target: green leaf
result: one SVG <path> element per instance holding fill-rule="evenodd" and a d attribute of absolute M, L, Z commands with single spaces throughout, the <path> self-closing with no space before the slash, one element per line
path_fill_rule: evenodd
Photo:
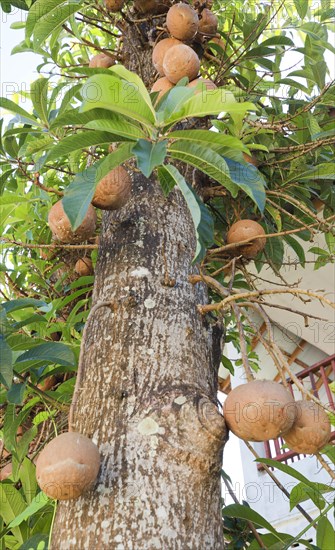
<path fill-rule="evenodd" d="M 47 99 L 48 83 L 48 79 L 44 78 L 39 78 L 32 83 L 30 92 L 30 96 L 35 110 L 40 119 L 48 126 L 48 110 Z"/>
<path fill-rule="evenodd" d="M 38 487 L 36 477 L 36 468 L 32 461 L 25 457 L 20 467 L 20 479 L 26 502 L 29 504 L 32 502 L 36 494 Z M 50 416 L 47 412 L 45 420 Z M 34 422 L 36 417 L 33 419 L 34 425 L 38 425 Z"/>
<path fill-rule="evenodd" d="M 158 167 L 157 174 L 158 172 L 158 178 L 163 191 L 165 197 L 167 197 L 171 191 L 172 191 L 176 184 L 175 180 L 165 168 L 165 166 L 160 166 L 162 167 Z"/>
<path fill-rule="evenodd" d="M 335 179 L 335 162 L 331 162 L 327 163 L 324 163 L 310 169 L 299 174 L 295 174 L 285 181 L 284 185 L 293 181 L 307 180 L 324 179 L 331 179 L 329 180 Z"/>
<path fill-rule="evenodd" d="M 41 17 L 38 17 L 33 29 L 33 40 L 35 49 L 39 50 L 47 38 L 57 29 L 70 18 L 70 16 L 80 9 L 82 2 L 81 0 L 70 0 L 64 5 L 59 5 L 63 2 L 58 3 L 58 7 L 51 9 Z M 49 5 L 49 1 L 45 4 Z"/>
<path fill-rule="evenodd" d="M 96 175 L 97 169 L 95 165 L 93 165 L 86 169 L 85 171 L 78 173 L 70 184 L 66 189 L 62 201 L 64 210 L 71 223 L 72 228 L 74 231 L 80 226 L 84 219 L 94 194 L 96 186 Z"/>
<path fill-rule="evenodd" d="M 123 144 L 115 151 L 77 175 L 71 183 L 66 189 L 62 201 L 64 210 L 70 221 L 73 230 L 76 230 L 82 222 L 93 197 L 97 183 L 110 171 L 133 156 L 132 151 L 133 144 Z"/>
<path fill-rule="evenodd" d="M 44 534 L 35 534 L 26 541 L 25 541 L 23 545 L 20 546 L 19 550 L 47 550 L 48 546 L 49 536 Z"/>
<path fill-rule="evenodd" d="M 285 45 L 294 47 L 294 43 L 289 37 L 282 35 L 276 35 L 267 39 L 260 44 L 260 46 L 264 46 L 281 45 Z"/>
<path fill-rule="evenodd" d="M 211 131 L 207 130 L 180 130 L 172 132 L 168 134 L 169 139 L 180 139 L 193 142 L 206 143 L 210 144 L 211 149 L 214 149 L 213 145 L 216 144 L 223 148 L 228 147 L 234 149 L 243 151 L 247 151 L 246 147 L 240 140 L 235 137 L 216 132 Z"/>
<path fill-rule="evenodd" d="M 57 342 L 49 342 L 38 345 L 22 354 L 16 359 L 15 364 L 19 366 L 23 363 L 29 361 L 42 361 L 46 363 L 54 363 L 65 366 L 71 366 L 75 365 L 76 361 L 73 351 L 68 347 L 70 346 Z"/>
<path fill-rule="evenodd" d="M 52 149 L 47 156 L 45 162 L 52 162 L 60 157 L 69 155 L 72 152 L 81 149 L 96 145 L 105 144 L 109 144 L 114 141 L 120 141 L 120 136 L 107 132 L 91 130 L 83 132 L 66 137 L 54 147 Z M 124 137 L 125 142 L 129 140 Z"/>
<path fill-rule="evenodd" d="M 263 177 L 256 167 L 249 163 L 243 164 L 237 162 L 224 156 L 224 159 L 229 169 L 230 179 L 255 202 L 261 212 L 265 211 L 264 210 L 266 198 L 265 189 L 265 182 Z"/>
<path fill-rule="evenodd" d="M 0 364 L 1 362 L 0 379 L 1 383 L 4 384 L 7 388 L 11 387 L 13 376 L 12 351 L 10 347 L 2 336 L 0 336 Z"/>
<path fill-rule="evenodd" d="M 171 118 L 175 114 L 179 112 L 185 102 L 189 99 L 194 96 L 195 90 L 191 88 L 187 88 L 186 86 L 182 86 L 177 84 L 177 85 L 164 94 L 162 98 L 159 100 L 157 112 L 157 121 L 160 123 L 164 122 L 166 119 Z"/>
<path fill-rule="evenodd" d="M 12 312 L 26 308 L 32 307 L 37 309 L 43 307 L 47 305 L 44 301 L 31 298 L 22 298 L 18 299 L 10 300 L 1 304 L 2 306 L 5 310 L 7 314 Z"/>
<path fill-rule="evenodd" d="M 85 126 L 92 122 L 96 120 L 108 120 L 111 116 L 111 111 L 104 109 L 93 109 L 84 113 L 79 110 L 79 108 L 74 109 L 70 109 L 61 114 L 55 118 L 50 125 L 50 129 L 53 130 L 60 127 L 69 126 L 75 126 L 79 125 L 80 127 Z M 124 118 L 119 115 L 113 112 L 113 115 L 118 116 L 122 119 Z"/>
<path fill-rule="evenodd" d="M 327 232 L 329 233 L 325 233 L 325 238 L 329 251 L 330 254 L 335 254 L 335 236 L 333 233 Z"/>
<path fill-rule="evenodd" d="M 94 120 L 87 123 L 85 127 L 92 129 L 114 133 L 115 135 L 119 136 L 117 141 L 125 141 L 119 138 L 126 138 L 130 140 L 136 141 L 141 138 L 147 138 L 145 133 L 138 124 L 134 124 L 127 120 L 121 115 L 107 111 L 108 117 L 103 118 Z"/>
<path fill-rule="evenodd" d="M 266 210 L 271 216 L 275 222 L 278 230 L 280 232 L 282 229 L 282 221 L 281 216 L 277 208 L 267 204 L 266 206 Z"/>
<path fill-rule="evenodd" d="M 298 504 L 307 500 L 312 500 L 316 507 L 322 510 L 326 504 L 325 500 L 322 496 L 322 493 L 327 492 L 332 492 L 332 489 L 326 486 L 325 487 L 315 482 L 314 487 L 305 486 L 307 485 L 303 482 L 299 482 L 291 491 L 290 496 L 290 511 Z"/>
<path fill-rule="evenodd" d="M 12 101 L 6 98 L 2 97 L 0 99 L 0 107 L 11 112 L 16 114 L 25 119 L 31 123 L 36 126 L 41 126 L 41 124 L 37 122 L 36 118 Z"/>
<path fill-rule="evenodd" d="M 302 267 L 305 267 L 305 261 L 306 261 L 304 249 L 296 239 L 290 235 L 286 235 L 285 237 L 284 235 L 284 239 L 292 249 L 293 249 L 297 256 Z"/>
<path fill-rule="evenodd" d="M 228 167 L 224 159 L 217 153 L 209 148 L 197 143 L 191 143 L 187 141 L 179 140 L 169 145 L 168 152 L 172 158 L 178 159 L 197 168 L 218 182 L 229 190 L 234 198 L 237 194 L 237 186 L 231 181 Z"/>
<path fill-rule="evenodd" d="M 318 547 L 322 549 L 330 549 L 334 547 L 335 533 L 334 529 L 331 523 L 328 518 L 324 516 L 318 521 L 317 528 L 317 537 L 316 542 Z"/>
<path fill-rule="evenodd" d="M 11 484 L 0 483 L 0 499 L 1 505 L 0 510 L 0 514 L 4 521 L 8 525 L 12 521 L 20 514 L 25 510 L 26 506 L 24 499 L 20 492 Z M 13 527 L 12 532 L 17 539 L 22 545 L 27 535 L 27 530 L 26 526 L 21 525 L 20 527 Z"/>
<path fill-rule="evenodd" d="M 18 527 L 22 522 L 27 520 L 37 512 L 50 503 L 50 499 L 42 491 L 33 498 L 31 502 L 24 511 L 19 514 L 9 525 L 9 528 Z"/>
<path fill-rule="evenodd" d="M 6 182 L 14 171 L 14 169 L 10 169 L 5 171 L 0 175 L 0 195 L 2 195 L 4 191 Z"/>
<path fill-rule="evenodd" d="M 123 80 L 112 75 L 98 74 L 89 78 L 83 88 L 82 95 L 84 100 L 81 109 L 83 113 L 92 109 L 101 108 L 126 116 L 133 120 L 143 123 L 147 127 L 152 129 L 155 122 L 155 116 L 143 97 L 141 95 L 137 87 L 134 83 Z"/>
<path fill-rule="evenodd" d="M 221 361 L 222 365 L 229 371 L 232 376 L 234 375 L 234 367 L 230 359 L 227 357 L 223 355 L 222 354 Z"/>
<path fill-rule="evenodd" d="M 146 103 L 151 111 L 154 119 L 155 119 L 155 110 L 152 104 L 149 92 L 140 77 L 135 73 L 130 71 L 120 64 L 116 64 L 109 69 L 110 71 L 118 76 L 127 82 L 134 84 L 135 88 L 140 92 L 142 98 Z"/>
<path fill-rule="evenodd" d="M 294 0 L 294 5 L 300 18 L 302 19 L 306 16 L 308 9 L 308 0 Z"/>
<path fill-rule="evenodd" d="M 136 157 L 137 161 L 137 166 L 148 179 L 156 167 L 161 165 L 164 161 L 167 153 L 167 140 L 155 143 L 143 139 L 139 139 L 137 143 L 132 150 Z"/>
<path fill-rule="evenodd" d="M 22 404 L 25 392 L 26 387 L 26 383 L 16 383 L 18 384 L 13 384 L 10 388 L 7 393 L 7 398 L 8 402 L 13 404 L 20 405 Z"/>
<path fill-rule="evenodd" d="M 184 197 L 187 203 L 192 219 L 195 228 L 197 240 L 197 246 L 194 258 L 193 259 L 193 263 L 201 261 L 206 253 L 206 249 L 213 243 L 214 230 L 212 217 L 206 207 L 197 196 L 194 191 L 186 182 L 184 178 L 180 173 L 175 166 L 169 165 L 160 167 L 160 175 L 167 179 L 172 179 L 170 186 L 177 185 Z"/>
<path fill-rule="evenodd" d="M 28 43 L 31 36 L 34 30 L 35 25 L 37 24 L 40 18 L 47 14 L 60 5 L 66 1 L 64 0 L 49 0 L 46 3 L 45 0 L 36 0 L 31 7 L 29 11 L 25 27 L 26 31 L 26 39 Z"/>
<path fill-rule="evenodd" d="M 278 533 L 268 521 L 255 511 L 248 507 L 240 504 L 232 504 L 223 508 L 222 515 L 234 518 L 238 518 L 250 521 L 254 524 L 266 529 L 276 537 L 276 539 L 282 542 L 285 542 L 289 536 Z"/>
<path fill-rule="evenodd" d="M 335 490 L 331 488 L 325 484 L 316 483 L 311 481 L 298 471 L 292 467 L 285 464 L 272 459 L 264 458 L 258 458 L 256 461 L 260 463 L 263 463 L 282 471 L 288 475 L 296 479 L 312 489 L 312 490 L 316 490 L 324 492 L 332 491 Z"/>
<path fill-rule="evenodd" d="M 226 113 L 230 114 L 234 113 L 244 115 L 249 110 L 255 111 L 256 109 L 255 105 L 249 102 L 238 103 L 231 92 L 223 88 L 219 88 L 214 90 L 204 90 L 200 93 L 194 95 L 181 106 L 180 110 L 164 120 L 163 124 L 164 126 L 173 124 L 185 118 L 211 116 L 218 115 L 222 113 Z"/>

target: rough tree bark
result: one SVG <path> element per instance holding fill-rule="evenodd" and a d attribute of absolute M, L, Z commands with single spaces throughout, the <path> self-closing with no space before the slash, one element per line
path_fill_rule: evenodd
<path fill-rule="evenodd" d="M 196 306 L 207 302 L 206 288 L 201 284 L 192 287 L 188 279 L 197 270 L 191 263 L 195 248 L 194 229 L 184 200 L 177 190 L 165 199 L 158 184 L 134 171 L 132 200 L 119 211 L 104 215 L 93 298 L 93 304 L 103 301 L 110 301 L 112 306 L 99 308 L 90 320 L 84 347 L 84 375 L 75 415 L 75 429 L 91 437 L 98 444 L 101 454 L 101 469 L 96 487 L 77 500 L 61 502 L 58 507 L 53 533 L 51 548 L 55 550 L 104 548 L 122 550 L 166 549 L 219 550 L 223 548 L 220 497 L 220 475 L 222 450 L 225 438 L 224 420 L 217 407 L 217 353 L 213 352 L 213 326 L 199 315 Z M 152 76 L 152 67 L 147 63 L 148 51 L 141 51 L 133 35 L 130 51 L 137 47 L 136 63 L 141 63 L 141 76 L 147 70 L 147 81 Z"/>

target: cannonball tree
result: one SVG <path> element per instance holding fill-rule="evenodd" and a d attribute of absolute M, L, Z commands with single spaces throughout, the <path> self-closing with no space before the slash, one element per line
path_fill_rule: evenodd
<path fill-rule="evenodd" d="M 287 247 L 302 270 L 306 264 L 302 242 L 312 241 L 317 232 L 324 232 L 327 248 L 315 248 L 317 269 L 334 259 L 333 117 L 335 92 L 327 64 L 332 9 L 307 2 L 256 4 L 160 0 L 155 1 L 3 0 L 0 5 L 7 15 L 25 14 L 14 27 L 25 27 L 25 40 L 16 46 L 13 59 L 19 64 L 21 52 L 35 52 L 39 76 L 25 93 L 0 99 L 6 114 L 0 147 L 2 248 L 1 371 L 3 415 L 3 466 L 12 472 L 0 488 L 3 503 L 1 539 L 4 547 L 17 548 L 49 543 L 49 548 L 113 548 L 117 549 L 190 548 L 199 549 L 285 547 L 296 542 L 292 536 L 278 532 L 243 504 L 221 507 L 221 462 L 228 431 L 217 399 L 218 372 L 226 336 L 240 350 L 249 383 L 257 366 L 249 344 L 255 329 L 250 313 L 261 310 L 263 295 L 290 293 L 334 307 L 330 300 L 310 289 L 292 287 L 282 279 L 282 286 L 259 290 L 257 276 L 249 277 L 249 268 L 268 266 L 279 275 Z M 56 435 L 67 431 L 84 435 L 98 447 L 100 466 L 97 482 L 85 492 L 70 490 L 77 497 L 57 502 L 38 490 L 34 461 Z M 285 382 L 286 365 L 268 331 L 267 349 Z M 230 240 L 228 230 L 242 219 L 261 230 Z M 322 514 L 315 523 L 319 538 L 332 535 L 330 523 Z M 317 454 L 322 465 L 331 472 L 323 455 Z M 298 503 L 308 526 L 312 520 Z M 84 465 L 78 453 L 76 472 Z M 78 269 L 84 260 L 90 269 Z M 321 494 L 321 508 L 328 510 Z"/>

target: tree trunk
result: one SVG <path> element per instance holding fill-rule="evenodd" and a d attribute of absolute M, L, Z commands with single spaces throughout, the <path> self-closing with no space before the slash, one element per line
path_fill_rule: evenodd
<path fill-rule="evenodd" d="M 207 295 L 204 285 L 191 286 L 188 276 L 198 271 L 191 263 L 195 248 L 194 228 L 185 202 L 178 190 L 165 199 L 158 184 L 135 171 L 132 200 L 118 212 L 104 214 L 94 291 L 93 304 L 105 301 L 111 302 L 110 307 L 100 307 L 90 319 L 83 354 L 83 380 L 75 415 L 75 429 L 91 437 L 101 452 L 101 469 L 95 488 L 76 500 L 64 501 L 59 504 L 52 537 L 51 549 L 95 549 L 140 550 L 164 549 L 221 550 L 224 546 L 221 520 L 220 477 L 222 451 L 225 435 L 224 420 L 217 407 L 217 353 L 213 353 L 213 327 L 197 312 L 197 305 L 206 303 Z M 142 62 L 142 75 L 147 65 Z"/>

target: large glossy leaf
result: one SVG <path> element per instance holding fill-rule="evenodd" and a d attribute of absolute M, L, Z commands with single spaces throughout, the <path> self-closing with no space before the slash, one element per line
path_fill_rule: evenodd
<path fill-rule="evenodd" d="M 249 102 L 238 103 L 231 92 L 223 88 L 219 88 L 214 90 L 204 90 L 200 93 L 194 95 L 183 104 L 179 111 L 166 118 L 162 124 L 163 125 L 170 125 L 186 118 L 195 117 L 213 116 L 223 113 L 231 113 L 244 114 L 249 110 L 255 111 L 255 105 Z"/>
<path fill-rule="evenodd" d="M 207 130 L 177 130 L 169 133 L 168 137 L 171 139 L 180 139 L 188 141 L 193 142 L 205 143 L 210 144 L 211 148 L 214 148 L 213 145 L 216 144 L 224 148 L 229 147 L 237 150 L 246 151 L 247 153 L 247 148 L 240 140 L 233 136 L 227 135 L 220 133 Z"/>
<path fill-rule="evenodd" d="M 12 353 L 12 350 L 4 338 L 0 334 L 0 367 L 1 365 L 0 374 L 0 379 L 1 383 L 5 385 L 8 389 L 11 385 L 13 376 Z"/>
<path fill-rule="evenodd" d="M 47 305 L 44 301 L 31 298 L 19 298 L 21 299 L 16 299 L 10 300 L 1 304 L 7 313 L 13 312 L 17 310 L 19 310 L 30 307 L 37 308 L 45 307 Z"/>
<path fill-rule="evenodd" d="M 194 88 L 188 88 L 185 86 L 181 86 L 177 85 L 163 95 L 158 104 L 157 115 L 157 121 L 161 123 L 170 118 L 175 114 L 180 112 L 180 110 L 185 102 L 193 96 L 195 92 Z"/>
<path fill-rule="evenodd" d="M 65 344 L 57 342 L 47 342 L 34 347 L 20 355 L 15 362 L 15 366 L 20 366 L 24 363 L 34 361 L 42 361 L 45 363 L 54 363 L 65 366 L 71 366 L 75 365 L 76 361 L 73 351 Z"/>
<path fill-rule="evenodd" d="M 335 162 L 330 162 L 328 163 L 322 163 L 314 167 L 307 171 L 305 171 L 299 174 L 296 173 L 284 182 L 284 185 L 293 181 L 308 180 L 322 179 L 326 179 L 335 180 Z"/>
<path fill-rule="evenodd" d="M 136 157 L 137 161 L 137 166 L 148 179 L 155 168 L 163 163 L 167 153 L 167 141 L 165 140 L 158 142 L 152 142 L 144 139 L 140 139 L 133 148 L 133 152 Z"/>
<path fill-rule="evenodd" d="M 317 530 L 317 537 L 316 542 L 318 547 L 322 549 L 330 549 L 334 547 L 335 535 L 334 528 L 328 518 L 324 516 L 318 521 Z"/>
<path fill-rule="evenodd" d="M 34 514 L 50 503 L 50 500 L 44 493 L 40 492 L 35 496 L 27 507 L 13 520 L 10 522 L 9 527 L 11 528 L 19 526 L 23 521 L 25 521 Z"/>
<path fill-rule="evenodd" d="M 266 529 L 276 537 L 279 541 L 283 542 L 290 539 L 290 535 L 285 535 L 276 531 L 270 523 L 257 512 L 246 506 L 238 504 L 232 504 L 225 507 L 222 512 L 224 516 L 243 519 L 251 521 L 253 524 Z"/>
<path fill-rule="evenodd" d="M 49 537 L 48 535 L 40 534 L 35 534 L 26 541 L 25 541 L 23 545 L 21 545 L 19 550 L 47 550 Z"/>
<path fill-rule="evenodd" d="M 36 118 L 32 115 L 30 114 L 21 107 L 12 101 L 6 98 L 2 97 L 0 99 L 0 107 L 18 115 L 29 122 L 36 126 L 41 126 L 41 124 L 37 122 Z"/>
<path fill-rule="evenodd" d="M 22 404 L 25 392 L 26 387 L 26 383 L 14 383 L 10 388 L 7 393 L 7 398 L 8 402 L 13 404 L 20 405 Z"/>
<path fill-rule="evenodd" d="M 192 188 L 187 183 L 176 167 L 172 165 L 166 165 L 159 168 L 159 179 L 163 178 L 164 186 L 165 188 L 169 179 L 170 181 L 169 187 L 171 188 L 175 185 L 180 189 L 188 206 L 194 224 L 197 240 L 197 246 L 194 258 L 193 259 L 193 263 L 201 261 L 206 253 L 206 249 L 213 243 L 214 230 L 212 217 L 206 207 L 198 197 Z"/>
<path fill-rule="evenodd" d="M 64 210 L 71 223 L 72 228 L 74 231 L 80 226 L 84 219 L 94 194 L 96 186 L 96 174 L 97 168 L 93 165 L 86 169 L 85 171 L 78 173 L 68 187 L 66 188 L 62 202 Z"/>
<path fill-rule="evenodd" d="M 36 477 L 36 468 L 33 462 L 29 458 L 25 457 L 20 467 L 20 480 L 22 485 L 22 489 L 24 493 L 25 499 L 29 505 L 35 496 L 38 488 Z M 44 413 L 47 420 L 50 417 L 49 413 Z M 36 426 L 35 417 L 33 421 Z"/>
<path fill-rule="evenodd" d="M 87 128 L 114 133 L 119 136 L 118 141 L 124 141 L 119 137 L 123 137 L 132 140 L 136 141 L 138 139 L 147 137 L 146 133 L 142 129 L 139 125 L 128 122 L 124 116 L 108 111 L 108 117 L 96 119 L 87 123 L 86 126 Z"/>
<path fill-rule="evenodd" d="M 316 483 L 310 480 L 296 469 L 286 464 L 276 461 L 272 459 L 264 458 L 258 458 L 257 462 L 266 464 L 271 467 L 275 468 L 282 471 L 292 477 L 303 483 L 307 486 L 314 490 L 315 488 L 321 492 L 326 492 L 334 490 L 334 489 L 329 488 L 329 486 L 325 484 Z"/>
<path fill-rule="evenodd" d="M 74 230 L 80 226 L 85 216 L 92 199 L 97 184 L 108 172 L 133 156 L 132 151 L 133 143 L 121 145 L 117 150 L 84 171 L 76 175 L 74 179 L 66 189 L 62 200 L 64 209 L 69 219 Z"/>
<path fill-rule="evenodd" d="M 228 166 L 222 156 L 204 145 L 197 143 L 193 143 L 182 140 L 178 140 L 169 146 L 168 151 L 172 158 L 175 158 L 191 165 L 198 169 L 217 181 L 229 190 L 233 196 L 237 196 L 238 187 L 231 180 Z"/>
<path fill-rule="evenodd" d="M 138 90 L 151 111 L 154 118 L 155 118 L 155 110 L 152 104 L 149 92 L 148 91 L 141 78 L 135 73 L 130 71 L 120 64 L 116 64 L 109 69 L 112 73 L 118 76 L 124 80 L 129 83 L 133 83 Z"/>
<path fill-rule="evenodd" d="M 113 75 L 100 74 L 90 77 L 82 89 L 83 103 L 81 109 L 83 113 L 92 109 L 101 108 L 124 115 L 132 119 L 142 123 L 152 129 L 155 122 L 155 116 L 138 89 L 134 83 L 128 82 Z"/>
<path fill-rule="evenodd" d="M 324 493 L 332 492 L 334 489 L 326 485 L 315 482 L 313 486 L 307 486 L 304 482 L 300 482 L 291 490 L 290 495 L 290 511 L 298 504 L 307 500 L 312 500 L 316 507 L 321 510 L 325 507 L 326 502 L 322 495 Z"/>
<path fill-rule="evenodd" d="M 104 144 L 109 144 L 114 141 L 121 141 L 120 136 L 108 132 L 92 130 L 88 130 L 71 136 L 66 137 L 60 142 L 52 148 L 52 149 L 48 154 L 45 162 L 50 162 L 61 157 L 69 154 L 74 151 L 92 146 Z M 128 141 L 128 138 L 123 138 L 122 141 Z"/>
<path fill-rule="evenodd" d="M 30 92 L 30 96 L 35 110 L 40 119 L 46 124 L 48 124 L 48 112 L 47 97 L 48 83 L 48 79 L 44 78 L 39 78 L 32 83 Z"/>
<path fill-rule="evenodd" d="M 237 162 L 228 158 L 224 157 L 224 159 L 229 169 L 230 179 L 252 199 L 258 207 L 261 212 L 264 210 L 266 198 L 265 189 L 265 182 L 263 177 L 257 168 L 249 163 L 243 164 Z"/>
<path fill-rule="evenodd" d="M 49 12 L 42 14 L 37 12 L 37 17 L 34 23 L 33 30 L 33 36 L 34 48 L 39 49 L 47 38 L 57 29 L 70 18 L 72 14 L 79 10 L 83 0 L 68 0 L 67 4 L 59 1 L 58 6 L 54 6 L 54 0 L 52 0 L 51 6 L 53 7 L 47 11 Z M 42 0 L 42 4 L 49 5 L 49 3 Z"/>
<path fill-rule="evenodd" d="M 26 506 L 24 499 L 20 492 L 11 484 L 0 483 L 0 499 L 1 505 L 0 510 L 0 514 L 3 519 L 7 525 L 12 521 L 20 514 L 25 510 Z M 18 527 L 13 527 L 12 531 L 15 536 L 22 545 L 27 535 L 28 530 L 26 525 L 22 525 Z"/>
<path fill-rule="evenodd" d="M 111 112 L 106 109 L 93 109 L 84 113 L 80 111 L 79 107 L 61 113 L 54 119 L 50 125 L 51 130 L 61 127 L 68 126 L 75 126 L 79 125 L 80 127 L 84 126 L 93 121 L 98 120 L 107 120 L 111 116 Z"/>

